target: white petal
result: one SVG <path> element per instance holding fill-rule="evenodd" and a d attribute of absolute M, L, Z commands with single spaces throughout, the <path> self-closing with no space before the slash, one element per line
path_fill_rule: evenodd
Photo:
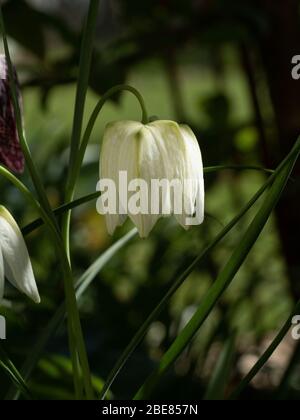
<path fill-rule="evenodd" d="M 130 121 L 122 121 L 108 124 L 105 130 L 101 149 L 100 162 L 100 179 L 110 179 L 114 181 L 117 187 L 119 183 L 119 171 L 121 171 L 124 166 L 122 160 L 123 158 L 121 149 L 127 138 L 131 136 L 131 134 L 136 132 L 142 125 L 136 122 Z M 119 198 L 117 195 L 117 214 L 107 214 L 105 217 L 107 227 L 109 234 L 113 234 L 117 226 L 122 225 L 126 219 L 126 214 L 127 208 L 121 205 L 124 214 L 119 214 Z"/>
<path fill-rule="evenodd" d="M 179 223 L 184 227 L 189 227 L 186 222 L 190 215 L 191 217 L 196 210 L 195 205 L 197 203 L 197 210 L 195 218 L 193 221 L 194 225 L 203 223 L 204 217 L 204 209 L 205 199 L 203 169 L 203 164 L 201 152 L 197 139 L 191 129 L 186 125 L 181 125 L 180 128 L 181 133 L 185 146 L 186 172 L 186 178 L 192 181 L 185 190 L 185 198 L 188 203 L 188 207 L 182 217 L 176 217 Z"/>
<path fill-rule="evenodd" d="M 31 263 L 26 245 L 21 232 L 16 222 L 7 210 L 1 206 L 0 209 L 0 239 L 6 277 L 10 282 L 22 292 L 32 299 L 34 302 L 39 303 L 40 299 L 33 272 Z"/>
<path fill-rule="evenodd" d="M 161 176 L 171 182 L 176 179 L 180 181 L 184 179 L 184 165 L 182 143 L 178 124 L 172 121 L 155 121 L 147 126 L 151 130 L 152 134 L 155 139 L 160 157 L 159 167 L 162 167 L 161 171 Z M 172 213 L 174 209 L 174 199 L 173 188 L 170 189 L 169 196 L 163 198 L 170 203 L 170 213 Z"/>
<path fill-rule="evenodd" d="M 199 224 L 203 222 L 204 208 L 204 196 L 203 165 L 200 149 L 196 138 L 191 129 L 186 126 L 180 126 L 176 123 L 172 121 L 155 121 L 149 125 L 151 128 L 155 137 L 160 140 L 160 149 L 163 159 L 169 181 L 176 180 L 180 181 L 182 190 L 181 203 L 186 203 L 186 208 L 182 205 L 182 213 L 174 216 L 183 227 L 188 227 L 187 223 L 187 219 L 193 215 L 195 208 L 196 196 L 198 199 L 200 208 L 197 221 L 194 221 L 194 224 Z M 172 209 L 174 210 L 174 195 L 171 193 Z M 184 184 L 185 180 L 189 180 L 188 184 Z"/>
<path fill-rule="evenodd" d="M 197 140 L 191 130 L 186 126 L 180 126 L 172 121 L 158 121 L 145 125 L 130 121 L 123 121 L 110 124 L 106 128 L 102 147 L 100 165 L 100 178 L 110 178 L 119 186 L 119 171 L 126 171 L 127 180 L 123 187 L 127 191 L 131 181 L 137 179 L 145 181 L 148 188 L 148 207 L 145 213 L 138 211 L 138 198 L 140 197 L 136 191 L 128 192 L 128 202 L 123 203 L 117 203 L 118 210 L 126 209 L 130 218 L 137 227 L 141 236 L 146 238 L 160 216 L 174 212 L 175 206 L 173 188 L 161 190 L 164 194 L 158 198 L 159 204 L 155 215 L 151 210 L 151 180 L 179 182 L 182 192 L 179 198 L 182 208 L 180 214 L 176 214 L 176 218 L 182 226 L 187 227 L 187 219 L 193 216 L 195 209 L 196 198 L 198 198 L 198 207 L 197 220 L 193 219 L 193 224 L 199 224 L 203 222 L 204 208 L 204 192 L 203 169 L 201 153 Z M 124 222 L 124 215 L 117 214 L 106 216 L 107 227 L 111 234 L 116 227 Z M 191 184 L 184 184 L 185 180 L 195 181 Z M 128 209 L 128 203 L 136 205 Z"/>
<path fill-rule="evenodd" d="M 167 177 L 160 148 L 159 139 L 153 133 L 148 124 L 140 129 L 136 139 L 138 151 L 137 162 L 137 177 L 145 182 L 147 186 L 146 202 L 144 212 L 136 215 L 129 212 L 129 216 L 139 230 L 140 236 L 144 238 L 147 237 L 162 214 L 162 203 L 159 196 L 151 195 L 152 181 L 155 180 L 159 182 Z M 165 205 L 167 211 L 170 206 L 170 197 L 164 197 L 166 206 Z M 162 190 L 158 187 L 158 192 Z"/>
<path fill-rule="evenodd" d="M 149 210 L 147 214 L 128 211 L 128 206 L 137 191 L 128 191 L 129 184 L 134 180 L 141 179 L 147 182 L 149 193 L 150 191 L 152 175 L 155 175 L 155 171 L 151 172 L 154 151 L 155 144 L 151 132 L 140 123 L 128 121 L 122 121 L 110 124 L 106 128 L 102 147 L 100 165 L 100 179 L 106 178 L 114 180 L 117 186 L 120 181 L 124 181 L 124 177 L 119 179 L 120 172 L 125 172 L 127 179 L 123 187 L 127 194 L 128 203 L 117 200 L 117 207 L 127 211 L 130 218 L 137 227 L 141 237 L 147 237 L 160 215 L 151 215 Z M 108 230 L 111 234 L 118 225 L 124 221 L 124 216 L 119 215 L 106 215 L 106 221 Z M 148 203 L 150 206 L 150 198 L 148 194 Z M 156 150 L 156 157 L 160 155 Z"/>
<path fill-rule="evenodd" d="M 179 125 L 175 122 L 171 121 L 156 121 L 148 125 L 152 132 L 157 142 L 162 159 L 165 171 L 165 173 L 169 180 L 175 179 L 183 179 L 185 172 L 185 162 L 183 158 L 184 146 L 181 138 Z"/>

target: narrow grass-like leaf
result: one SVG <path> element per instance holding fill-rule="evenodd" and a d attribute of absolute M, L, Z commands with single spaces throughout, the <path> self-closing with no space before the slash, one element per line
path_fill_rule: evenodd
<path fill-rule="evenodd" d="M 289 178 L 299 154 L 300 137 L 292 151 L 296 154 L 287 163 L 276 177 L 274 183 L 270 189 L 259 211 L 242 239 L 224 268 L 219 275 L 213 285 L 204 296 L 203 301 L 194 315 L 164 355 L 161 360 L 158 366 L 145 382 L 134 397 L 136 399 L 142 399 L 147 398 L 159 380 L 177 359 L 185 348 L 191 341 L 199 329 L 211 312 L 221 296 L 231 283 L 262 231 L 279 199 L 284 188 Z"/>
<path fill-rule="evenodd" d="M 0 366 L 4 371 L 12 382 L 13 382 L 15 386 L 18 390 L 18 392 L 23 394 L 25 398 L 30 400 L 33 399 L 31 393 L 26 384 L 22 376 L 19 372 L 18 370 L 13 363 L 6 354 L 2 347 L 0 345 Z"/>
<path fill-rule="evenodd" d="M 76 155 L 79 149 L 82 127 L 85 103 L 89 80 L 92 57 L 94 34 L 95 34 L 99 4 L 100 0 L 90 0 L 88 15 L 85 24 L 80 52 L 79 73 L 76 96 L 71 143 L 70 165 L 71 169 L 74 164 Z"/>
<path fill-rule="evenodd" d="M 74 175 L 74 171 L 80 147 L 84 110 L 89 81 L 92 59 L 93 45 L 96 28 L 98 12 L 100 0 L 89 0 L 89 5 L 88 14 L 85 22 L 82 41 L 80 51 L 79 74 L 78 79 L 74 111 L 70 153 L 68 173 L 67 178 L 65 198 L 67 202 L 71 201 L 74 197 L 76 177 Z M 62 233 L 67 253 L 70 259 L 70 233 L 71 211 L 70 209 L 63 215 L 62 226 Z"/>
<path fill-rule="evenodd" d="M 59 216 L 72 209 L 80 206 L 81 205 L 96 199 L 100 196 L 101 192 L 96 192 L 82 197 L 67 204 L 65 204 L 61 206 L 54 210 L 53 209 L 53 213 L 57 216 Z M 40 227 L 43 226 L 44 222 L 40 217 L 29 224 L 22 228 L 22 232 L 24 236 L 29 234 Z"/>
<path fill-rule="evenodd" d="M 88 358 L 85 347 L 84 339 L 77 308 L 75 295 L 72 283 L 72 276 L 69 258 L 69 228 L 70 214 L 66 212 L 66 222 L 63 226 L 63 231 L 65 240 L 65 250 L 63 246 L 62 238 L 57 221 L 53 213 L 44 187 L 35 163 L 32 158 L 24 133 L 21 115 L 21 110 L 17 99 L 15 79 L 3 20 L 1 5 L 0 8 L 0 25 L 2 32 L 4 48 L 7 62 L 12 98 L 19 138 L 29 172 L 39 198 L 40 204 L 50 231 L 53 235 L 54 243 L 58 252 L 64 273 L 64 285 L 68 310 L 69 349 L 72 354 L 72 360 L 76 360 L 78 352 L 82 370 L 82 377 L 88 399 L 93 399 Z M 82 122 L 85 98 L 88 82 L 92 51 L 92 43 L 96 22 L 99 0 L 90 0 L 90 4 L 88 16 L 85 26 L 81 55 L 79 85 L 74 118 L 75 123 L 73 133 L 73 140 L 71 146 L 71 152 L 77 152 L 76 147 L 76 139 L 82 135 L 80 130 Z M 75 363 L 74 366 L 74 384 L 80 382 L 80 374 Z M 73 160 L 71 155 L 70 168 L 72 168 Z"/>
<path fill-rule="evenodd" d="M 90 266 L 76 283 L 76 296 L 78 300 L 86 290 L 94 279 L 99 273 L 106 264 L 111 260 L 113 256 L 129 242 L 132 238 L 136 236 L 138 231 L 134 228 L 120 239 L 114 244 L 106 251 Z"/>
<path fill-rule="evenodd" d="M 297 366 L 299 365 L 300 361 L 300 342 L 299 340 L 294 350 L 291 358 L 286 368 L 280 383 L 277 390 L 276 391 L 276 398 L 274 399 L 281 401 L 288 399 L 289 393 L 292 387 L 292 383 L 294 376 L 294 375 L 297 371 Z"/>
<path fill-rule="evenodd" d="M 269 174 L 273 174 L 274 170 L 269 169 L 254 165 L 222 165 L 220 166 L 213 166 L 204 168 L 204 173 L 208 174 L 217 172 L 221 170 L 227 170 L 242 171 L 246 171 L 246 170 L 262 172 Z"/>
<path fill-rule="evenodd" d="M 25 380 L 28 380 L 46 347 L 49 341 L 54 335 L 64 320 L 66 313 L 65 305 L 63 302 L 59 307 L 33 346 L 22 367 L 21 372 Z M 112 257 L 130 241 L 133 237 L 137 235 L 137 229 L 133 229 L 114 244 L 97 259 L 85 272 L 76 283 L 76 298 L 79 300 L 91 283 Z M 20 392 L 13 387 L 8 392 L 6 396 L 6 400 L 15 400 L 19 398 Z"/>
<path fill-rule="evenodd" d="M 100 398 L 104 399 L 108 390 L 109 390 L 115 379 L 129 358 L 137 347 L 142 341 L 147 331 L 152 323 L 159 315 L 166 306 L 170 299 L 192 272 L 199 263 L 207 257 L 207 256 L 215 247 L 234 227 L 257 201 L 265 191 L 273 182 L 284 166 L 296 155 L 297 151 L 296 146 L 287 156 L 264 184 L 231 222 L 227 225 L 182 274 L 174 280 L 173 284 L 141 326 L 117 361 L 109 374 Z M 226 169 L 223 166 L 222 169 Z"/>
<path fill-rule="evenodd" d="M 267 349 L 259 359 L 250 371 L 240 383 L 230 397 L 230 400 L 234 400 L 238 398 L 242 392 L 248 385 L 262 368 L 267 362 L 272 355 L 290 330 L 292 325 L 292 318 L 300 313 L 300 302 L 299 300 L 282 328 Z"/>
<path fill-rule="evenodd" d="M 235 333 L 230 336 L 230 337 L 225 343 L 218 360 L 214 370 L 205 395 L 204 400 L 225 400 L 225 394 L 226 386 L 229 380 L 234 358 Z"/>

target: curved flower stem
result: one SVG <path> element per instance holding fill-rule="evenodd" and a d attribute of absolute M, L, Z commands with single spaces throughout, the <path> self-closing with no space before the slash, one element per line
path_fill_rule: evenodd
<path fill-rule="evenodd" d="M 93 128 L 100 112 L 108 99 L 110 98 L 120 91 L 127 91 L 133 94 L 138 100 L 142 110 L 142 123 L 148 123 L 148 116 L 144 99 L 138 90 L 131 86 L 121 84 L 123 85 L 117 85 L 106 92 L 98 102 L 90 118 L 86 129 L 83 136 L 82 141 L 74 162 L 71 167 L 68 182 L 66 194 L 66 202 L 72 201 L 74 197 L 76 181 L 79 175 L 84 156 Z M 62 234 L 69 258 L 70 256 L 69 242 L 70 225 L 71 213 L 69 210 L 63 219 Z"/>
<path fill-rule="evenodd" d="M 79 73 L 76 96 L 71 141 L 70 168 L 72 168 L 80 143 L 85 102 L 89 79 L 92 57 L 94 36 L 97 22 L 97 18 L 100 0 L 90 0 L 90 3 L 88 13 L 85 24 L 80 51 Z"/>
<path fill-rule="evenodd" d="M 117 93 L 123 91 L 127 91 L 133 94 L 137 99 L 141 107 L 142 113 L 142 123 L 147 124 L 149 120 L 148 115 L 146 108 L 144 99 L 138 90 L 131 86 L 127 85 L 116 85 L 116 86 L 108 90 L 101 98 L 98 102 L 90 118 L 86 129 L 83 136 L 76 162 L 74 172 L 75 177 L 78 176 L 80 169 L 84 156 L 91 134 L 98 116 L 106 102 Z"/>
<path fill-rule="evenodd" d="M 68 310 L 68 321 L 69 337 L 71 345 L 70 352 L 73 353 L 72 360 L 75 360 L 75 355 L 77 351 L 76 344 L 82 365 L 87 396 L 91 399 L 93 396 L 93 391 L 91 383 L 91 378 L 86 351 L 84 343 L 79 314 L 77 306 L 71 269 L 67 255 L 64 248 L 62 239 L 56 219 L 53 213 L 44 187 L 34 163 L 24 133 L 20 108 L 17 98 L 17 94 L 12 63 L 9 50 L 3 18 L 1 5 L 0 8 L 0 26 L 2 33 L 4 47 L 8 68 L 10 83 L 17 128 L 20 141 L 27 165 L 39 199 L 38 208 L 53 237 L 55 246 L 57 250 L 61 262 L 64 275 L 64 280 L 66 296 L 66 302 Z M 74 366 L 74 372 L 77 376 L 75 381 L 80 382 L 76 372 L 76 366 Z M 19 189 L 24 193 L 24 188 Z M 28 192 L 25 197 L 29 198 Z M 76 336 L 76 342 L 73 340 Z"/>

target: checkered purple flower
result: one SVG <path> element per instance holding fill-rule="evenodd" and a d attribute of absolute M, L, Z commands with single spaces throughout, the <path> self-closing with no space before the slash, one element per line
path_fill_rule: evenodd
<path fill-rule="evenodd" d="M 18 173 L 22 173 L 24 169 L 24 156 L 20 144 L 13 104 L 11 91 L 9 81 L 8 69 L 5 55 L 0 55 L 0 163 L 3 164 L 12 171 Z M 15 73 L 15 80 L 18 91 L 18 99 L 20 108 L 22 113 L 22 100 L 16 72 Z"/>

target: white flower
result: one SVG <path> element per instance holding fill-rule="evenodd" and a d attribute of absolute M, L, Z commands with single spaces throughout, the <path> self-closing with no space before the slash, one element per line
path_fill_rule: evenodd
<path fill-rule="evenodd" d="M 40 303 L 40 298 L 36 284 L 28 251 L 22 234 L 16 222 L 10 213 L 2 206 L 0 206 L 0 301 L 3 297 L 4 289 L 4 278 L 6 277 L 9 281 L 14 286 L 29 297 L 36 303 Z"/>
<path fill-rule="evenodd" d="M 141 237 L 147 237 L 152 228 L 160 217 L 173 213 L 179 223 L 186 229 L 192 224 L 202 224 L 204 217 L 204 187 L 202 155 L 196 137 L 190 128 L 185 125 L 180 125 L 172 121 L 156 121 L 145 125 L 141 123 L 130 121 L 122 121 L 108 124 L 104 134 L 100 160 L 100 180 L 110 179 L 117 185 L 116 214 L 103 211 L 105 194 L 99 198 L 99 211 L 105 214 L 107 227 L 110 234 L 125 221 L 127 214 L 137 227 Z M 130 198 L 134 198 L 133 190 L 130 186 L 136 179 L 145 181 L 148 187 L 147 197 L 153 204 L 153 199 L 151 187 L 153 180 L 166 180 L 170 183 L 175 180 L 179 181 L 183 187 L 179 193 L 184 204 L 181 212 L 176 211 L 175 201 L 175 188 L 170 188 L 159 195 L 157 201 L 159 211 L 153 212 L 149 207 L 147 212 L 131 210 L 129 203 L 122 199 L 124 191 L 120 191 L 122 182 L 125 181 Z M 126 173 L 126 181 L 119 176 Z M 196 216 L 191 219 L 196 211 Z"/>

